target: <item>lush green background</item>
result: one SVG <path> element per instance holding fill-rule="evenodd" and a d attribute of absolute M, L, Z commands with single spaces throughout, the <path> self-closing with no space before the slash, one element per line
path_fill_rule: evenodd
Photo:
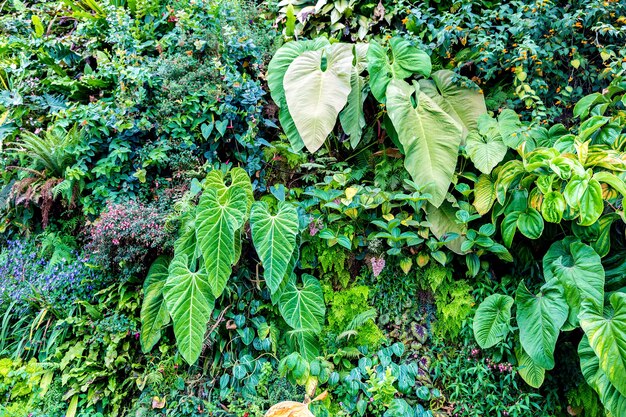
<path fill-rule="evenodd" d="M 385 416 L 551 416 L 618 417 L 626 413 L 626 251 L 623 198 L 626 193 L 626 5 L 619 1 L 427 1 L 423 2 L 184 0 L 75 0 L 28 2 L 6 0 L 0 9 L 0 416 L 261 416 L 280 401 L 297 401 L 300 416 Z"/>

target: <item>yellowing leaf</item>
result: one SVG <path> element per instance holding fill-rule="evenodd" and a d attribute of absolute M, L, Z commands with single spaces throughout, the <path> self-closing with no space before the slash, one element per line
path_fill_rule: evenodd
<path fill-rule="evenodd" d="M 385 220 L 390 221 L 394 219 L 394 215 L 390 213 L 386 214 L 382 216 Z"/>
<path fill-rule="evenodd" d="M 166 401 L 165 397 L 162 399 L 161 400 L 158 396 L 154 396 L 152 399 L 152 409 L 162 409 L 164 408 L 166 404 Z"/>
<path fill-rule="evenodd" d="M 579 68 L 581 63 L 579 59 L 575 59 L 571 61 L 571 65 L 575 68 L 577 69 Z"/>
<path fill-rule="evenodd" d="M 266 412 L 265 417 L 315 417 L 309 410 L 307 405 L 303 403 L 292 401 L 283 401 L 273 406 Z"/>
<path fill-rule="evenodd" d="M 350 200 L 352 200 L 357 193 L 358 191 L 359 190 L 355 187 L 350 187 L 345 190 L 346 198 Z"/>

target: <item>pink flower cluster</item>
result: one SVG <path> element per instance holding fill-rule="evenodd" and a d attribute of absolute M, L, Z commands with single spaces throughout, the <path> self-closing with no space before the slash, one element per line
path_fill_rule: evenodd
<path fill-rule="evenodd" d="M 309 231 L 311 236 L 315 236 L 320 230 L 324 228 L 324 225 L 321 219 L 314 220 L 312 217 L 309 226 Z"/>
<path fill-rule="evenodd" d="M 370 260 L 374 277 L 378 277 L 384 268 L 385 266 L 385 259 L 382 257 L 378 258 L 373 256 Z"/>

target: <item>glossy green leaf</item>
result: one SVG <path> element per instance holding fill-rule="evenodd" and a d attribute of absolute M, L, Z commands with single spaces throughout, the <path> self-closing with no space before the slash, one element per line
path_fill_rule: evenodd
<path fill-rule="evenodd" d="M 205 190 L 199 201 L 196 214 L 196 237 L 213 294 L 216 298 L 220 296 L 226 286 L 227 281 L 230 276 L 235 258 L 235 232 L 243 222 L 246 216 L 247 208 L 247 194 L 241 187 L 233 186 L 228 189 L 222 199 L 218 198 L 218 193 L 213 187 Z"/>
<path fill-rule="evenodd" d="M 522 281 L 518 287 L 516 294 L 517 318 L 520 334 L 520 341 L 524 349 L 535 363 L 548 371 L 554 367 L 554 351 L 559 332 L 568 317 L 568 306 L 564 298 L 563 289 L 555 279 L 543 285 L 538 295 L 531 294 Z"/>
<path fill-rule="evenodd" d="M 612 413 L 613 416 L 621 416 L 626 415 L 626 396 L 620 393 L 611 382 L 607 376 L 600 368 L 600 362 L 598 357 L 590 345 L 587 336 L 583 336 L 578 348 L 578 353 L 580 358 L 581 370 L 586 382 L 597 392 L 600 399 L 605 408 Z"/>
<path fill-rule="evenodd" d="M 582 301 L 586 299 L 592 300 L 599 306 L 603 306 L 604 298 L 605 273 L 599 255 L 590 247 L 570 237 L 553 244 L 543 258 L 543 266 L 544 276 L 546 281 L 556 278 L 563 287 L 566 300 L 570 308 L 568 321 L 573 327 L 578 325 L 578 315 Z"/>
<path fill-rule="evenodd" d="M 140 314 L 141 324 L 140 343 L 144 353 L 149 352 L 159 340 L 161 336 L 161 328 L 170 323 L 170 316 L 165 304 L 163 296 L 163 288 L 168 278 L 170 258 L 165 256 L 159 256 L 152 264 L 143 285 L 144 297 Z"/>
<path fill-rule="evenodd" d="M 203 268 L 194 273 L 189 269 L 187 255 L 182 255 L 173 259 L 169 267 L 169 276 L 163 290 L 163 294 L 167 308 L 172 318 L 178 349 L 187 363 L 194 364 L 197 360 L 202 350 L 207 324 L 214 306 L 214 300 L 209 282 L 209 278 Z"/>
<path fill-rule="evenodd" d="M 622 395 L 626 395 L 626 293 L 615 292 L 610 296 L 611 307 L 605 309 L 592 300 L 584 299 L 579 316 L 580 323 L 589 341 L 591 347 L 599 359 L 599 367 L 609 380 Z"/>
<path fill-rule="evenodd" d="M 561 193 L 557 191 L 551 191 L 544 195 L 541 207 L 541 213 L 545 221 L 552 223 L 560 223 L 563 217 L 563 213 L 564 213 L 567 207 L 565 199 Z"/>
<path fill-rule="evenodd" d="M 346 106 L 339 115 L 339 119 L 343 130 L 349 136 L 351 147 L 355 149 L 362 137 L 364 127 L 366 126 L 365 117 L 363 109 L 363 103 L 367 96 L 363 91 L 364 85 L 364 78 L 358 74 L 356 67 L 352 71 L 350 78 L 350 93 L 348 97 Z"/>
<path fill-rule="evenodd" d="M 524 211 L 519 213 L 519 216 L 517 222 L 517 227 L 522 234 L 530 239 L 538 239 L 542 235 L 544 227 L 544 222 L 542 217 L 540 213 L 534 208 L 529 207 Z"/>
<path fill-rule="evenodd" d="M 511 317 L 511 308 L 514 302 L 513 298 L 502 294 L 493 294 L 485 299 L 479 306 L 476 312 L 473 322 L 473 330 L 476 341 L 483 350 L 494 346 L 501 341 L 502 341 L 509 331 L 509 324 Z"/>
<path fill-rule="evenodd" d="M 455 170 L 462 131 L 459 125 L 427 96 L 420 92 L 417 82 L 412 86 L 401 80 L 392 80 L 389 84 L 387 91 L 387 103 L 388 113 L 397 131 L 405 152 L 405 167 L 414 181 L 433 197 L 429 200 L 435 207 L 439 207 L 445 198 Z M 416 107 L 412 106 L 411 98 L 415 95 L 417 103 Z"/>
<path fill-rule="evenodd" d="M 507 152 L 508 148 L 502 141 L 501 136 L 483 136 L 477 131 L 473 131 L 467 136 L 466 143 L 466 149 L 469 157 L 477 168 L 484 174 L 490 174 L 494 167 L 498 165 L 504 158 Z"/>
<path fill-rule="evenodd" d="M 518 371 L 523 380 L 530 386 L 534 388 L 538 388 L 542 385 L 545 378 L 545 369 L 535 363 L 529 355 L 524 350 L 521 346 L 517 346 L 515 350 L 518 366 Z"/>
<path fill-rule="evenodd" d="M 280 298 L 279 307 L 281 314 L 289 326 L 295 329 L 302 329 L 315 332 L 321 331 L 324 322 L 325 306 L 322 288 L 318 280 L 307 274 L 302 274 L 302 285 L 298 286 L 294 275 L 290 280 Z"/>
<path fill-rule="evenodd" d="M 291 116 L 305 145 L 310 152 L 315 152 L 320 148 L 335 125 L 339 113 L 346 104 L 351 90 L 350 78 L 352 70 L 352 64 L 353 56 L 350 44 L 335 44 L 322 50 L 304 52 L 290 63 L 284 78 L 283 83 L 287 105 Z"/>
<path fill-rule="evenodd" d="M 250 225 L 253 242 L 264 269 L 263 276 L 272 294 L 276 292 L 287 272 L 290 260 L 295 248 L 299 222 L 297 211 L 291 203 L 279 202 L 276 214 L 271 214 L 267 203 L 259 201 L 253 204 L 250 219 Z"/>
<path fill-rule="evenodd" d="M 496 200 L 495 183 L 491 176 L 485 174 L 481 174 L 476 182 L 474 189 L 474 200 L 473 205 L 479 214 L 482 215 L 488 213 Z"/>

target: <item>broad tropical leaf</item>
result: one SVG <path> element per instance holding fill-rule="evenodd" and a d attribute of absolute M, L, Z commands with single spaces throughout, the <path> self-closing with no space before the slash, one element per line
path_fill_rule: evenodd
<path fill-rule="evenodd" d="M 187 255 L 182 255 L 173 259 L 169 267 L 169 276 L 163 290 L 163 294 L 167 308 L 172 318 L 178 348 L 185 360 L 190 364 L 195 363 L 201 353 L 207 324 L 214 306 L 214 298 L 212 294 L 207 275 L 203 268 L 194 273 L 189 269 Z"/>
<path fill-rule="evenodd" d="M 611 412 L 613 416 L 621 416 L 626 415 L 626 396 L 622 395 L 615 387 L 604 372 L 600 368 L 600 362 L 598 357 L 590 345 L 587 336 L 583 336 L 578 349 L 578 353 L 580 358 L 581 370 L 586 381 L 598 394 L 601 401 L 605 408 Z"/>
<path fill-rule="evenodd" d="M 163 288 L 168 277 L 168 269 L 171 258 L 164 256 L 159 256 L 153 263 L 149 270 L 143 286 L 144 294 L 144 298 L 140 315 L 142 327 L 140 335 L 140 341 L 143 353 L 148 353 L 159 340 L 161 336 L 161 329 L 170 322 L 170 317 L 163 298 Z"/>
<path fill-rule="evenodd" d="M 200 198 L 196 214 L 196 237 L 203 259 L 210 286 L 215 297 L 219 297 L 223 291 L 230 276 L 235 258 L 235 232 L 244 221 L 247 210 L 247 194 L 241 187 L 233 186 L 228 189 L 222 199 L 218 198 L 218 192 L 213 188 L 206 189 Z"/>
<path fill-rule="evenodd" d="M 288 330 L 287 335 L 289 344 L 295 349 L 306 359 L 310 361 L 319 356 L 320 352 L 320 343 L 318 335 L 319 332 L 304 328 L 297 328 L 299 329 Z"/>
<path fill-rule="evenodd" d="M 543 200 L 541 206 L 541 213 L 545 221 L 552 223 L 560 223 L 563 217 L 563 215 L 567 207 L 566 201 L 561 193 L 557 191 L 551 191 L 544 195 Z"/>
<path fill-rule="evenodd" d="M 507 152 L 508 148 L 502 141 L 501 136 L 483 136 L 477 131 L 473 131 L 466 137 L 466 149 L 468 155 L 476 167 L 484 174 L 490 174 L 494 167 L 498 165 L 504 158 Z"/>
<path fill-rule="evenodd" d="M 517 221 L 517 227 L 522 234 L 530 239 L 538 239 L 543 232 L 544 228 L 544 222 L 542 217 L 540 213 L 535 209 L 529 206 L 525 211 L 519 213 Z"/>
<path fill-rule="evenodd" d="M 204 188 L 213 188 L 218 191 L 218 196 L 220 201 L 224 201 L 227 192 L 230 187 L 239 187 L 244 190 L 246 194 L 247 210 L 250 210 L 254 198 L 252 185 L 249 176 L 245 170 L 239 167 L 234 167 L 225 174 L 220 170 L 214 169 L 208 174 L 204 181 Z"/>
<path fill-rule="evenodd" d="M 543 383 L 545 376 L 545 369 L 536 364 L 524 350 L 520 345 L 515 350 L 518 366 L 518 372 L 527 384 L 534 388 L 539 388 Z"/>
<path fill-rule="evenodd" d="M 393 37 L 390 42 L 392 58 L 388 58 L 388 50 L 374 41 L 370 42 L 370 46 L 367 52 L 368 70 L 370 77 L 370 87 L 373 95 L 380 103 L 384 102 L 388 84 L 392 79 L 403 80 L 414 73 L 418 73 L 426 77 L 430 75 L 432 68 L 430 58 L 427 53 L 413 46 L 407 41 L 399 37 Z"/>
<path fill-rule="evenodd" d="M 543 269 L 546 282 L 556 277 L 563 287 L 565 292 L 565 297 L 570 309 L 568 321 L 571 326 L 578 326 L 578 315 L 582 301 L 586 299 L 593 300 L 600 308 L 604 303 L 604 293 L 605 273 L 599 256 L 591 247 L 569 237 L 561 241 L 554 243 L 543 258 Z"/>
<path fill-rule="evenodd" d="M 351 90 L 350 80 L 353 56 L 350 44 L 335 44 L 322 50 L 304 52 L 290 64 L 283 81 L 287 107 L 305 145 L 310 152 L 315 152 L 320 148 L 335 125 L 339 113 L 346 103 Z"/>
<path fill-rule="evenodd" d="M 276 214 L 272 215 L 266 202 L 255 202 L 252 207 L 250 219 L 250 224 L 253 242 L 264 268 L 264 278 L 272 294 L 276 292 L 287 272 L 289 263 L 295 248 L 299 223 L 298 214 L 294 206 L 285 202 L 279 202 Z"/>
<path fill-rule="evenodd" d="M 537 295 L 530 293 L 522 281 L 518 287 L 516 294 L 517 320 L 520 332 L 520 341 L 524 349 L 535 363 L 548 371 L 554 367 L 554 350 L 560 329 L 568 318 L 568 306 L 564 298 L 563 290 L 555 278 L 541 287 L 541 292 Z"/>
<path fill-rule="evenodd" d="M 469 88 L 460 86 L 457 80 L 459 75 L 449 70 L 440 70 L 435 72 L 431 76 L 433 81 L 420 81 L 423 91 L 441 107 L 446 112 L 452 116 L 463 128 L 463 137 L 466 137 L 470 131 L 477 129 L 477 122 L 480 116 L 488 114 L 482 90 Z"/>
<path fill-rule="evenodd" d="M 512 297 L 500 294 L 493 294 L 485 299 L 479 306 L 476 312 L 473 322 L 473 328 L 475 339 L 481 348 L 486 349 L 494 346 L 501 341 L 508 335 L 511 316 L 511 308 L 514 302 Z"/>
<path fill-rule="evenodd" d="M 579 317 L 580 323 L 589 341 L 590 346 L 598 357 L 600 369 L 604 372 L 609 380 L 622 395 L 626 395 L 626 293 L 615 292 L 611 295 L 610 300 L 611 308 L 604 309 L 594 301 L 590 300 L 583 301 Z"/>
<path fill-rule="evenodd" d="M 339 119 L 343 130 L 349 137 L 352 148 L 356 148 L 362 137 L 363 129 L 366 125 L 363 108 L 363 103 L 368 95 L 363 93 L 364 81 L 363 77 L 358 74 L 356 67 L 354 67 L 350 77 L 350 83 L 351 89 L 348 97 L 346 106 L 339 115 Z"/>
<path fill-rule="evenodd" d="M 318 280 L 307 274 L 302 274 L 302 287 L 297 287 L 295 276 L 292 276 L 286 288 L 280 298 L 279 307 L 281 314 L 289 326 L 295 329 L 302 329 L 317 332 L 321 331 L 322 326 L 324 322 L 325 307 L 322 288 Z"/>
<path fill-rule="evenodd" d="M 280 108 L 279 115 L 279 120 L 291 144 L 295 151 L 300 151 L 305 145 L 296 128 L 287 106 L 283 84 L 285 74 L 290 64 L 299 56 L 304 52 L 316 50 L 323 48 L 329 45 L 329 40 L 323 37 L 319 37 L 314 40 L 307 41 L 289 42 L 277 50 L 268 66 L 267 79 L 268 84 L 272 98 L 276 104 Z"/>
<path fill-rule="evenodd" d="M 443 201 L 447 192 L 455 170 L 462 131 L 460 125 L 431 100 L 428 96 L 420 92 L 417 82 L 412 86 L 401 80 L 392 80 L 389 84 L 387 91 L 387 103 L 388 113 L 398 134 L 399 139 L 405 151 L 405 166 L 415 182 L 420 186 L 424 186 L 426 192 L 432 195 L 430 201 L 435 207 L 439 207 Z M 412 95 L 415 99 L 416 107 L 412 103 Z"/>

